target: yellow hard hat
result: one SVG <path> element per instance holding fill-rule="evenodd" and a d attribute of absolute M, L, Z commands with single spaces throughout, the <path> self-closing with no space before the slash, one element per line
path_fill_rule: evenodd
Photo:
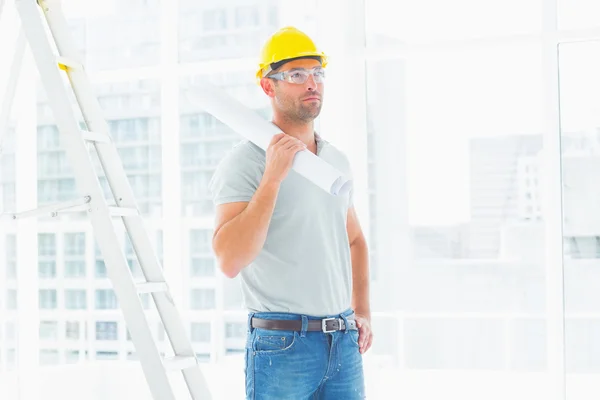
<path fill-rule="evenodd" d="M 294 27 L 289 26 L 280 29 L 276 32 L 267 40 L 262 49 L 259 62 L 259 67 L 256 76 L 258 82 L 270 71 L 278 66 L 273 67 L 272 65 L 285 61 L 297 58 L 314 57 L 320 59 L 321 64 L 324 68 L 327 64 L 327 56 L 322 52 L 318 50 L 316 45 L 310 37 L 301 31 Z"/>

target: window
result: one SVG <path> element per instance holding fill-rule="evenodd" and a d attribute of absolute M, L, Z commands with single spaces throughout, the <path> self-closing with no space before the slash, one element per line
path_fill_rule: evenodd
<path fill-rule="evenodd" d="M 3 154 L 3 156 L 0 160 L 0 165 L 1 169 L 0 178 L 4 178 L 0 180 L 0 181 L 4 181 L 8 180 L 8 177 L 14 177 L 15 173 L 15 154 Z"/>
<path fill-rule="evenodd" d="M 16 349 L 12 348 L 8 348 L 6 354 L 6 358 L 7 366 L 10 368 L 15 366 L 16 364 Z"/>
<path fill-rule="evenodd" d="M 16 278 L 16 235 L 10 234 L 5 236 L 6 252 L 6 279 L 12 279 Z"/>
<path fill-rule="evenodd" d="M 75 179 L 58 179 L 58 186 L 59 200 L 71 200 L 75 195 Z"/>
<path fill-rule="evenodd" d="M 58 148 L 60 145 L 59 132 L 56 125 L 46 125 L 44 126 L 38 126 L 37 130 L 38 134 L 38 142 L 39 150 L 52 149 Z"/>
<path fill-rule="evenodd" d="M 196 200 L 200 197 L 205 196 L 209 194 L 208 190 L 210 181 L 212 177 L 213 173 L 212 171 L 204 171 L 190 172 L 184 171 L 182 174 L 182 182 L 183 192 L 182 196 L 187 199 Z"/>
<path fill-rule="evenodd" d="M 41 258 L 41 256 L 56 256 L 56 249 L 55 234 L 49 233 L 39 233 L 38 236 L 38 254 Z"/>
<path fill-rule="evenodd" d="M 7 340 L 11 341 L 16 339 L 16 326 L 14 322 L 9 321 L 9 322 L 6 323 L 6 340 Z"/>
<path fill-rule="evenodd" d="M 97 351 L 96 354 L 96 359 L 99 360 L 114 360 L 118 359 L 118 353 L 116 352 L 102 351 Z"/>
<path fill-rule="evenodd" d="M 148 197 L 152 198 L 156 198 L 160 199 L 162 191 L 162 179 L 160 175 L 154 175 L 148 176 Z M 160 158 L 156 161 L 152 161 L 152 165 L 161 165 Z"/>
<path fill-rule="evenodd" d="M 118 340 L 118 326 L 117 322 L 99 321 L 96 324 L 96 340 Z"/>
<path fill-rule="evenodd" d="M 86 265 L 85 261 L 65 261 L 65 269 L 64 273 L 66 278 L 84 278 L 86 275 Z"/>
<path fill-rule="evenodd" d="M 57 309 L 57 291 L 54 289 L 39 289 L 39 305 L 40 309 Z"/>
<path fill-rule="evenodd" d="M 11 183 L 0 184 L 0 188 L 1 188 L 0 192 L 2 192 L 2 197 L 4 204 L 5 209 L 15 209 L 16 196 L 15 191 L 15 182 L 9 182 Z"/>
<path fill-rule="evenodd" d="M 226 338 L 241 338 L 245 337 L 246 333 L 246 325 L 243 323 L 232 323 L 230 322 L 225 324 L 225 334 Z"/>
<path fill-rule="evenodd" d="M 5 238 L 6 246 L 6 253 L 7 260 L 16 258 L 16 235 L 12 234 L 8 234 Z"/>
<path fill-rule="evenodd" d="M 39 338 L 43 340 L 58 340 L 58 321 L 41 321 L 39 327 Z"/>
<path fill-rule="evenodd" d="M 62 176 L 71 174 L 72 172 L 71 166 L 65 152 L 61 151 L 59 152 L 39 153 L 38 172 L 40 178 L 46 178 Z"/>
<path fill-rule="evenodd" d="M 79 360 L 80 354 L 79 350 L 65 350 L 65 362 L 68 364 L 77 363 Z"/>
<path fill-rule="evenodd" d="M 65 289 L 65 308 L 69 310 L 86 309 L 87 307 L 86 290 L 70 289 Z"/>
<path fill-rule="evenodd" d="M 193 257 L 191 261 L 191 277 L 210 277 L 215 276 L 216 269 L 215 266 L 215 260 L 211 257 Z"/>
<path fill-rule="evenodd" d="M 64 238 L 65 256 L 84 256 L 85 254 L 86 240 L 85 233 L 65 233 Z"/>
<path fill-rule="evenodd" d="M 16 310 L 17 308 L 17 291 L 13 289 L 7 289 L 6 292 L 6 306 L 7 310 Z"/>
<path fill-rule="evenodd" d="M 41 279 L 48 278 L 56 278 L 56 265 L 55 261 L 40 261 L 38 265 L 39 274 L 39 278 L 43 278 Z"/>
<path fill-rule="evenodd" d="M 58 350 L 54 349 L 41 349 L 39 352 L 39 361 L 41 365 L 54 365 L 58 364 L 59 360 L 59 355 Z"/>
<path fill-rule="evenodd" d="M 268 10 L 268 22 L 271 27 L 278 27 L 279 23 L 279 11 L 278 7 L 274 6 L 270 6 Z"/>
<path fill-rule="evenodd" d="M 215 293 L 215 289 L 191 289 L 191 308 L 195 310 L 203 310 L 214 309 L 216 305 Z"/>
<path fill-rule="evenodd" d="M 204 31 L 209 32 L 207 31 L 223 30 L 227 28 L 227 15 L 226 10 L 222 9 L 215 9 L 211 10 L 207 10 L 203 12 L 202 19 Z"/>
<path fill-rule="evenodd" d="M 236 7 L 235 14 L 236 27 L 239 28 L 250 27 L 254 27 L 259 25 L 259 9 L 255 6 L 240 6 Z"/>
<path fill-rule="evenodd" d="M 65 338 L 68 340 L 79 340 L 80 336 L 80 325 L 78 321 L 66 321 L 65 324 Z"/>
<path fill-rule="evenodd" d="M 600 22 L 597 17 L 600 13 L 600 4 L 594 0 L 558 0 L 558 17 L 559 29 L 577 29 L 598 27 L 600 26 Z"/>
<path fill-rule="evenodd" d="M 211 253 L 212 231 L 208 230 L 190 230 L 190 251 L 192 254 L 205 253 Z"/>
<path fill-rule="evenodd" d="M 440 0 L 424 0 L 416 2 L 409 0 L 399 0 L 395 6 L 401 12 L 392 12 L 385 0 L 370 0 L 365 2 L 366 7 L 365 20 L 369 47 L 382 46 L 392 43 L 423 43 L 465 40 L 473 38 L 503 37 L 508 35 L 531 34 L 541 33 L 542 27 L 542 0 L 506 0 L 499 2 L 492 0 L 483 1 L 473 0 L 459 0 L 452 2 Z M 569 4 L 574 0 L 568 0 Z"/>
<path fill-rule="evenodd" d="M 118 308 L 118 304 L 117 299 L 112 289 L 100 289 L 95 291 L 95 303 L 96 309 L 114 309 Z"/>
<path fill-rule="evenodd" d="M 211 324 L 208 322 L 195 322 L 191 324 L 191 340 L 194 342 L 206 342 L 206 343 L 211 341 Z"/>

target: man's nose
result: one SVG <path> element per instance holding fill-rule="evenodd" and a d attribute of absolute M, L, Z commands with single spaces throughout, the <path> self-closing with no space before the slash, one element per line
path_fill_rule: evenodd
<path fill-rule="evenodd" d="M 317 88 L 317 84 L 316 82 L 313 74 L 309 74 L 307 79 L 305 83 L 307 89 L 310 90 L 314 90 Z"/>

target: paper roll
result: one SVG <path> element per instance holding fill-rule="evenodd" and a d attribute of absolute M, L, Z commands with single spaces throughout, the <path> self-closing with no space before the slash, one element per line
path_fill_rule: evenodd
<path fill-rule="evenodd" d="M 199 86 L 194 86 L 194 93 L 188 96 L 189 101 L 201 107 L 206 111 L 241 135 L 266 151 L 273 136 L 282 132 L 279 128 L 226 93 L 222 89 L 218 89 L 207 83 L 203 83 Z M 302 175 L 322 189 L 333 195 L 343 195 L 349 192 L 352 185 L 352 181 L 330 164 L 308 150 L 304 150 L 297 153 L 292 164 L 292 169 Z"/>

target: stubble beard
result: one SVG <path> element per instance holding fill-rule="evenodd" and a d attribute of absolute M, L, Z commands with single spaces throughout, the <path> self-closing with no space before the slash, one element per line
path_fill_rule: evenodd
<path fill-rule="evenodd" d="M 310 104 L 305 104 L 301 103 L 297 110 L 297 117 L 298 121 L 305 122 L 311 122 L 319 116 L 321 109 L 321 103 L 319 100 L 318 105 Z"/>
<path fill-rule="evenodd" d="M 319 116 L 322 106 L 322 95 L 320 100 L 318 100 L 316 104 L 312 102 L 306 102 L 299 99 L 295 101 L 289 98 L 279 98 L 277 102 L 278 102 L 283 115 L 288 121 L 301 124 L 309 123 Z"/>

